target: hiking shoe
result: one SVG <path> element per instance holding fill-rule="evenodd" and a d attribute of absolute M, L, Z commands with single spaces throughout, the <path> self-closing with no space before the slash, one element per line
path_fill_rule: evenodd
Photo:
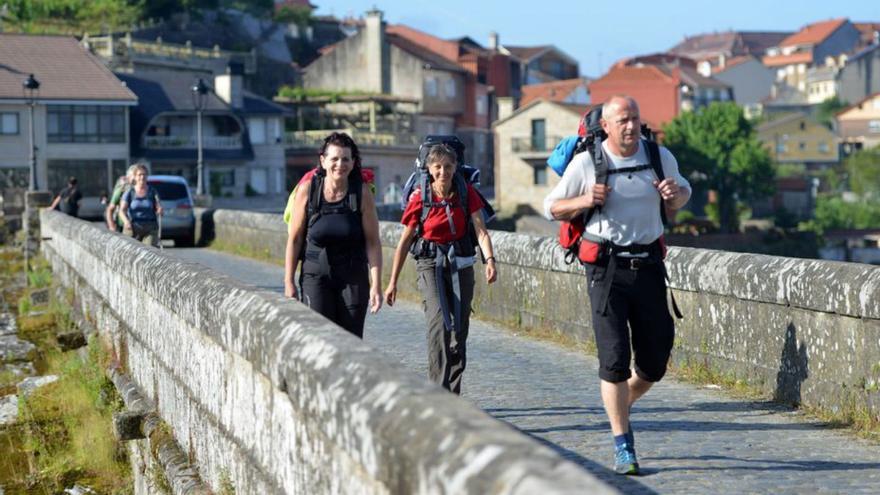
<path fill-rule="evenodd" d="M 631 445 L 625 444 L 615 447 L 615 460 L 614 469 L 617 474 L 634 475 L 639 474 L 639 467 L 634 448 Z"/>

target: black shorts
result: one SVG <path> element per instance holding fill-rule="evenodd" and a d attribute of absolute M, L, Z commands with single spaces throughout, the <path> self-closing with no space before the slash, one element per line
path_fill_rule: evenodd
<path fill-rule="evenodd" d="M 674 323 L 667 304 L 666 287 L 662 263 L 655 263 L 633 270 L 620 266 L 614 267 L 613 279 L 608 287 L 609 266 L 587 265 L 588 290 L 591 304 L 592 321 L 600 364 L 599 375 L 602 380 L 614 383 L 626 381 L 631 377 L 630 364 L 634 353 L 636 374 L 649 382 L 657 382 L 665 375 L 674 340 Z M 605 290 L 610 290 L 605 299 Z"/>

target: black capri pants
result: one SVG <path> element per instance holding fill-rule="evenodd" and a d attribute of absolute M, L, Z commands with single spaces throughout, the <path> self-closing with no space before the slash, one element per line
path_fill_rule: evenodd
<path fill-rule="evenodd" d="M 599 377 L 603 380 L 614 383 L 626 381 L 631 377 L 630 364 L 634 355 L 636 375 L 647 381 L 656 383 L 665 375 L 674 340 L 674 323 L 668 308 L 664 268 L 662 262 L 651 263 L 634 270 L 624 266 L 616 266 L 610 271 L 610 263 L 616 263 L 612 258 L 607 266 L 587 265 L 588 290 L 591 304 L 592 321 L 600 364 Z M 609 274 L 614 280 L 606 280 Z M 603 301 L 607 301 L 604 307 L 600 307 Z M 605 299 L 605 290 L 610 291 Z"/>
<path fill-rule="evenodd" d="M 359 338 L 363 338 L 363 328 L 369 301 L 369 276 L 367 262 L 359 260 L 330 265 L 323 258 L 320 263 L 307 259 L 302 264 L 303 272 L 301 286 L 303 303 Z"/>

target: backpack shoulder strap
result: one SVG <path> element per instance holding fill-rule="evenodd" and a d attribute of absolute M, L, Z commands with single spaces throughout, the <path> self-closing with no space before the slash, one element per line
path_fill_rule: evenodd
<path fill-rule="evenodd" d="M 348 192 L 348 205 L 352 212 L 360 214 L 361 212 L 361 208 L 363 192 L 363 187 L 364 181 L 360 173 L 357 173 L 349 177 Z"/>
<path fill-rule="evenodd" d="M 309 194 L 306 213 L 307 213 L 306 224 L 306 228 L 313 223 L 313 219 L 320 213 L 321 204 L 323 199 L 323 177 L 315 173 L 310 182 Z"/>
<path fill-rule="evenodd" d="M 595 184 L 607 184 L 608 178 L 608 167 L 607 158 L 602 149 L 602 140 L 596 139 L 586 146 L 586 150 L 589 154 L 594 167 L 595 179 Z M 585 227 L 596 212 L 601 209 L 601 205 L 586 210 L 583 215 L 583 223 Z"/>
<path fill-rule="evenodd" d="M 656 142 L 649 140 L 643 140 L 647 150 L 651 167 L 656 175 L 658 181 L 663 181 L 665 177 L 662 166 L 662 162 L 660 154 L 659 146 Z M 660 214 L 662 223 L 665 228 L 668 222 L 665 206 L 662 197 L 660 200 Z"/>
<path fill-rule="evenodd" d="M 464 213 L 466 222 L 470 222 L 468 184 L 467 182 L 461 174 L 455 174 L 454 177 L 455 184 L 459 195 L 459 201 Z"/>
<path fill-rule="evenodd" d="M 427 171 L 423 170 L 421 173 L 419 181 L 420 192 L 422 200 L 422 211 L 419 222 L 419 234 L 421 234 L 421 228 L 427 218 L 433 203 L 430 188 L 430 177 Z"/>

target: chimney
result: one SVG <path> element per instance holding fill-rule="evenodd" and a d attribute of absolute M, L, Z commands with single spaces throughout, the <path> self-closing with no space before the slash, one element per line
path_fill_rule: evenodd
<path fill-rule="evenodd" d="M 499 47 L 499 36 L 497 32 L 491 31 L 489 34 L 489 38 L 488 49 L 493 51 L 497 51 Z"/>
<path fill-rule="evenodd" d="M 498 117 L 498 121 L 506 118 L 512 114 L 514 110 L 514 97 L 498 97 L 497 99 Z"/>
<path fill-rule="evenodd" d="M 234 109 L 241 109 L 243 106 L 243 78 L 244 68 L 241 62 L 230 61 L 226 69 L 226 74 L 223 74 L 215 76 L 214 86 L 215 92 L 219 98 L 228 104 Z"/>
<path fill-rule="evenodd" d="M 366 45 L 366 57 L 367 75 L 365 83 L 367 91 L 378 93 L 389 93 L 389 73 L 390 69 L 385 42 L 385 31 L 383 19 L 383 12 L 375 8 L 366 13 L 364 36 Z"/>

